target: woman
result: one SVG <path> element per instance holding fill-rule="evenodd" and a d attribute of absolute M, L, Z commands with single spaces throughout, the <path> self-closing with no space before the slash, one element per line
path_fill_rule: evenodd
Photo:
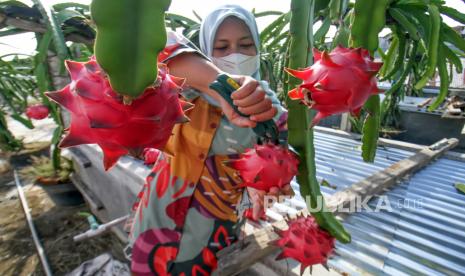
<path fill-rule="evenodd" d="M 218 8 L 206 17 L 201 27 L 200 36 L 201 53 L 185 39 L 173 33 L 169 34 L 168 46 L 159 58 L 168 66 L 171 74 L 180 77 L 184 77 L 189 88 L 183 91 L 183 96 L 194 104 L 194 108 L 187 112 L 190 122 L 176 126 L 163 154 L 159 155 L 138 202 L 130 235 L 130 243 L 132 247 L 132 262 L 131 269 L 134 275 L 185 275 L 210 274 L 216 267 L 216 252 L 236 241 L 240 230 L 238 226 L 238 206 L 243 196 L 243 189 L 238 187 L 242 183 L 234 170 L 224 165 L 225 161 L 237 158 L 239 153 L 255 144 L 256 137 L 251 128 L 258 122 L 273 119 L 285 131 L 286 112 L 265 82 L 259 82 L 259 37 L 254 17 L 251 13 L 236 5 L 228 5 Z M 216 91 L 211 90 L 208 86 L 222 72 L 234 74 L 241 87 L 231 95 L 240 112 L 249 117 L 239 116 Z M 256 220 L 261 213 L 264 193 L 248 188 L 248 193 L 253 204 L 253 216 Z M 271 190 L 272 194 L 291 192 L 289 185 L 283 191 Z"/>

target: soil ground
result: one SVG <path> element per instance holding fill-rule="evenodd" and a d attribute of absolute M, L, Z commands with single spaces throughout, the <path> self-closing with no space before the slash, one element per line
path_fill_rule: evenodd
<path fill-rule="evenodd" d="M 57 206 L 41 185 L 33 184 L 30 180 L 22 179 L 22 183 L 32 216 L 51 269 L 55 275 L 64 275 L 77 267 L 83 262 L 106 252 L 110 253 L 118 260 L 125 261 L 123 254 L 123 245 L 112 232 L 92 239 L 77 243 L 73 242 L 73 236 L 90 229 L 86 218 L 78 213 L 91 211 L 84 203 L 77 206 Z M 4 276 L 13 275 L 45 275 L 41 266 L 16 188 L 12 169 L 0 174 L 0 275 Z M 48 150 L 41 150 L 36 148 L 19 154 L 11 158 L 11 167 L 18 170 L 28 165 L 30 155 L 44 154 Z"/>

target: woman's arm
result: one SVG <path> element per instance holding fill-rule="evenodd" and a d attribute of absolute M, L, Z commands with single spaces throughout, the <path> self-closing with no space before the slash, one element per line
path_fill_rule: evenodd
<path fill-rule="evenodd" d="M 240 108 L 238 109 L 246 115 L 254 116 L 253 121 L 247 117 L 243 117 L 236 113 L 230 105 L 215 91 L 209 88 L 210 83 L 216 80 L 218 74 L 223 73 L 214 64 L 197 54 L 193 53 L 184 53 L 170 59 L 167 63 L 171 74 L 175 76 L 185 78 L 188 86 L 207 94 L 220 103 L 224 113 L 231 122 L 236 125 L 242 127 L 254 127 L 257 122 L 269 120 L 276 114 L 276 108 L 271 104 L 271 100 L 267 98 L 266 94 L 257 81 L 251 77 L 245 76 L 232 76 L 241 86 L 238 90 L 234 92 L 232 98 L 234 99 L 236 95 L 240 95 L 241 101 L 234 103 Z"/>
<path fill-rule="evenodd" d="M 191 87 L 202 92 L 207 94 L 219 102 L 221 96 L 215 91 L 209 88 L 209 84 L 214 81 L 221 72 L 221 71 L 210 62 L 209 61 L 194 53 L 183 53 L 169 60 L 167 64 L 169 68 L 169 73 L 175 76 L 187 79 L 186 80 L 186 84 Z"/>

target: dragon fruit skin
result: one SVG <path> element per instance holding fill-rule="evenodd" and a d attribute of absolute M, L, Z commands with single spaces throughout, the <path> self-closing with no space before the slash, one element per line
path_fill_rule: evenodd
<path fill-rule="evenodd" d="M 284 69 L 291 75 L 304 81 L 296 88 L 288 92 L 288 96 L 294 100 L 300 100 L 310 108 L 317 110 L 318 112 L 311 124 L 316 125 L 322 119 L 331 115 L 349 112 L 357 116 L 369 96 L 379 93 L 375 76 L 381 67 L 383 63 L 374 62 L 367 50 L 360 48 L 346 48 L 338 46 L 330 53 L 313 50 L 315 61 L 313 65 L 301 71 L 289 69 Z"/>
<path fill-rule="evenodd" d="M 277 232 L 280 237 L 275 243 L 275 245 L 281 248 L 282 252 L 277 256 L 277 260 L 288 258 L 291 258 L 301 263 L 301 276 L 307 267 L 317 264 L 322 264 L 326 266 L 327 258 L 333 254 L 335 245 L 335 238 L 333 237 L 327 232 L 320 228 L 313 217 L 309 216 L 307 217 L 301 216 L 288 223 L 289 229 L 282 231 L 277 229 Z"/>
<path fill-rule="evenodd" d="M 48 107 L 42 104 L 36 104 L 34 105 L 28 106 L 25 113 L 27 117 L 32 119 L 39 120 L 45 119 L 49 114 L 49 110 Z"/>
<path fill-rule="evenodd" d="M 118 94 L 112 89 L 106 76 L 94 58 L 92 58 L 86 62 L 66 61 L 66 65 L 71 77 L 71 83 L 59 91 L 47 92 L 47 96 L 69 111 L 71 115 L 71 123 L 67 134 L 60 144 L 62 148 L 85 144 L 98 144 L 102 149 L 104 156 L 104 166 L 106 170 L 113 166 L 121 156 L 129 153 L 138 156 L 142 153 L 145 148 L 151 148 L 162 149 L 171 135 L 174 124 L 184 122 L 188 120 L 183 113 L 193 105 L 178 99 L 184 80 L 169 75 L 166 66 L 160 64 L 157 84 L 146 89 L 142 95 L 128 104 L 124 104 L 122 96 Z"/>
<path fill-rule="evenodd" d="M 155 163 L 159 157 L 159 156 L 161 152 L 158 150 L 154 148 L 145 148 L 143 151 L 144 160 L 144 164 L 149 165 L 151 165 Z"/>
<path fill-rule="evenodd" d="M 270 188 L 275 187 L 281 188 L 290 183 L 293 178 L 298 172 L 298 160 L 294 154 L 283 147 L 271 144 L 266 144 L 262 145 L 256 145 L 252 148 L 247 149 L 243 154 L 241 154 L 239 159 L 230 162 L 230 166 L 238 171 L 238 173 L 243 181 L 242 186 L 247 186 L 264 191 L 269 192 Z"/>

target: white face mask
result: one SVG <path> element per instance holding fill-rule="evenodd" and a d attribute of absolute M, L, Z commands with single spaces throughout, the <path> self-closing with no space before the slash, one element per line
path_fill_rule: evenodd
<path fill-rule="evenodd" d="M 252 76 L 259 68 L 259 55 L 251 56 L 246 55 L 238 53 L 234 53 L 227 56 L 218 58 L 212 57 L 212 62 L 221 70 L 227 73 L 237 75 L 243 75 Z"/>

